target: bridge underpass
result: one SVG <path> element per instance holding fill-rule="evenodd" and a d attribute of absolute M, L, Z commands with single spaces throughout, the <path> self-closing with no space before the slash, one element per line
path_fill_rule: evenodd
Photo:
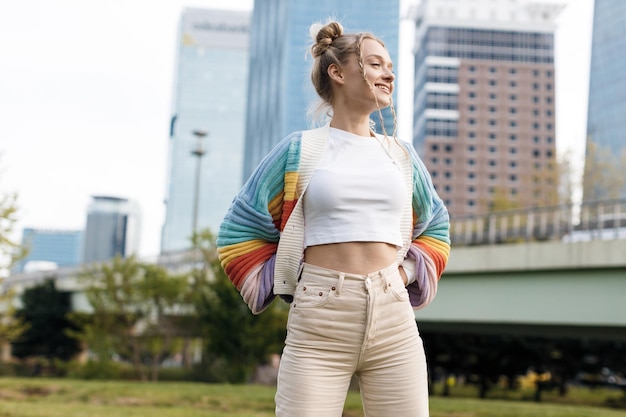
<path fill-rule="evenodd" d="M 503 334 L 512 334 L 558 338 L 563 337 L 626 340 L 626 239 L 562 242 L 556 241 L 460 247 L 453 247 L 449 264 L 440 281 L 437 296 L 430 306 L 415 313 L 421 331 Z"/>

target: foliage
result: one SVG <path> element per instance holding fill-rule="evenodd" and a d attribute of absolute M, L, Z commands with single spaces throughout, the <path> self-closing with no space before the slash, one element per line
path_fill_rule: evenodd
<path fill-rule="evenodd" d="M 18 207 L 17 206 L 17 194 L 5 192 L 0 189 L 0 343 L 10 342 L 16 339 L 27 327 L 23 322 L 15 317 L 15 307 L 13 303 L 15 296 L 15 291 L 2 287 L 2 280 L 7 277 L 10 269 L 15 262 L 26 255 L 26 250 L 13 240 L 12 235 L 14 231 L 17 220 Z"/>
<path fill-rule="evenodd" d="M 76 326 L 68 319 L 67 315 L 71 310 L 71 293 L 57 290 L 54 279 L 49 277 L 43 282 L 25 290 L 21 296 L 22 306 L 17 312 L 17 317 L 21 318 L 29 326 L 18 339 L 13 342 L 12 351 L 14 356 L 21 359 L 40 356 L 46 358 L 52 366 L 55 359 L 66 361 L 74 357 L 81 349 L 77 340 L 69 336 L 68 331 L 76 330 Z"/>
<path fill-rule="evenodd" d="M 546 391 L 553 390 L 563 397 L 572 383 L 602 386 L 607 384 L 608 379 L 601 379 L 602 371 L 611 370 L 624 373 L 626 369 L 626 343 L 618 341 L 551 337 L 547 338 L 516 335 L 427 332 L 422 331 L 433 384 L 438 381 L 445 381 L 451 376 L 477 386 L 479 398 L 486 398 L 489 392 L 504 381 L 509 390 L 517 389 L 520 376 L 533 372 L 548 377 L 534 379 L 533 384 L 535 391 L 532 398 L 536 401 L 541 401 Z M 449 394 L 449 386 L 444 383 L 444 395 Z"/>
<path fill-rule="evenodd" d="M 622 190 L 624 190 L 626 183 L 626 179 L 623 174 L 626 166 L 626 150 L 621 156 L 612 154 L 610 149 L 605 148 L 596 143 L 588 139 L 586 149 L 584 173 L 583 178 L 583 201 L 595 201 L 613 199 L 619 198 Z"/>
<path fill-rule="evenodd" d="M 188 313 L 185 309 L 189 296 L 186 276 L 172 276 L 161 266 L 138 263 L 134 257 L 124 259 L 117 257 L 110 262 L 88 268 L 81 273 L 81 279 L 85 287 L 85 293 L 93 310 L 92 314 L 74 314 L 73 319 L 81 324 L 83 330 L 79 335 L 96 354 L 101 361 L 106 362 L 117 356 L 131 361 L 139 378 L 157 380 L 160 366 L 163 360 L 180 348 L 179 327 L 177 323 L 178 316 Z M 150 364 L 150 373 L 146 368 L 145 363 Z"/>
<path fill-rule="evenodd" d="M 205 345 L 206 354 L 202 366 L 209 378 L 227 382 L 244 382 L 249 380 L 256 366 L 267 361 L 270 355 L 281 352 L 286 332 L 286 321 L 287 311 L 286 304 L 278 301 L 273 303 L 261 314 L 257 316 L 253 315 L 225 274 L 217 260 L 214 238 L 208 230 L 194 236 L 195 246 L 202 252 L 204 267 L 198 272 L 200 277 L 210 276 L 207 285 L 198 286 L 195 301 L 198 318 L 206 338 Z"/>

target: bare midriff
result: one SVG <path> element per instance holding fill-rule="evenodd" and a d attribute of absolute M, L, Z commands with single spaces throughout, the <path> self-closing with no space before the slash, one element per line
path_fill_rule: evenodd
<path fill-rule="evenodd" d="M 307 248 L 304 253 L 304 262 L 317 266 L 338 271 L 356 274 L 363 275 L 382 269 L 390 265 L 396 261 L 397 252 L 397 248 L 393 245 L 381 242 L 346 242 L 344 243 L 337 243 L 311 246 Z M 406 282 L 404 271 L 400 270 L 402 277 Z"/>

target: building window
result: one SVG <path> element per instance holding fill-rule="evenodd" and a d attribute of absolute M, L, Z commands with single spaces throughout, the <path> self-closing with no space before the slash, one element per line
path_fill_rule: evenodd
<path fill-rule="evenodd" d="M 470 207 L 474 207 L 475 205 L 475 201 L 473 200 L 469 200 L 468 199 L 467 204 Z"/>
<path fill-rule="evenodd" d="M 488 150 L 490 153 L 494 153 L 497 152 L 497 148 L 494 146 L 490 146 L 488 149 Z"/>
<path fill-rule="evenodd" d="M 447 185 L 444 187 L 444 191 L 449 193 L 450 192 L 452 191 L 451 186 Z"/>
<path fill-rule="evenodd" d="M 492 119 L 491 118 L 488 122 L 489 125 L 492 126 L 496 126 L 497 122 L 496 124 L 496 120 Z"/>
<path fill-rule="evenodd" d="M 511 94 L 509 97 L 509 98 L 511 101 L 515 101 L 517 100 L 517 96 L 515 94 Z"/>
<path fill-rule="evenodd" d="M 513 182 L 517 181 L 517 175 L 513 174 L 512 174 L 510 175 L 509 176 L 509 180 Z"/>
<path fill-rule="evenodd" d="M 509 110 L 509 113 L 514 114 L 518 113 L 517 112 L 517 108 L 513 107 L 512 106 Z"/>
<path fill-rule="evenodd" d="M 488 162 L 489 166 L 493 166 L 491 167 L 497 166 L 497 161 L 495 160 L 489 160 Z"/>
<path fill-rule="evenodd" d="M 446 145 L 444 149 L 445 149 L 445 152 L 450 153 L 454 150 L 453 149 L 452 145 Z"/>
<path fill-rule="evenodd" d="M 515 74 L 517 73 L 516 68 L 510 68 L 509 71 L 510 74 Z"/>
<path fill-rule="evenodd" d="M 538 130 L 540 127 L 539 123 L 533 123 L 533 129 Z"/>
<path fill-rule="evenodd" d="M 468 165 L 472 166 L 475 165 L 475 160 L 473 159 L 469 159 L 468 161 Z"/>
<path fill-rule="evenodd" d="M 468 118 L 468 124 L 471 125 L 475 125 L 476 121 L 474 118 L 470 118 L 469 120 Z"/>
<path fill-rule="evenodd" d="M 436 158 L 431 158 L 431 163 L 434 165 L 438 164 L 438 158 L 434 157 Z"/>
<path fill-rule="evenodd" d="M 433 144 L 431 145 L 431 149 L 433 152 L 437 152 L 439 149 L 439 145 L 437 144 Z"/>
<path fill-rule="evenodd" d="M 515 81 L 510 81 L 509 84 L 509 86 L 514 88 L 514 87 L 518 86 L 517 85 Z"/>
<path fill-rule="evenodd" d="M 489 99 L 494 100 L 496 100 L 497 96 L 495 93 L 490 93 L 489 95 Z"/>
<path fill-rule="evenodd" d="M 489 179 L 493 181 L 495 181 L 497 179 L 497 175 L 493 173 L 489 174 Z"/>
<path fill-rule="evenodd" d="M 535 116 L 539 116 L 539 111 L 538 109 L 534 109 L 533 111 L 533 115 Z"/>
<path fill-rule="evenodd" d="M 490 80 L 489 83 L 490 86 L 496 86 L 497 84 L 496 80 Z"/>
<path fill-rule="evenodd" d="M 552 76 L 552 71 L 548 70 L 546 72 L 546 77 L 551 78 Z"/>
<path fill-rule="evenodd" d="M 469 145 L 468 147 L 468 151 L 471 152 L 475 152 L 476 149 L 474 145 Z"/>
<path fill-rule="evenodd" d="M 492 106 L 489 107 L 489 112 L 494 113 L 497 111 L 496 107 Z"/>
<path fill-rule="evenodd" d="M 552 97 L 546 97 L 546 103 L 551 104 L 552 102 Z"/>
<path fill-rule="evenodd" d="M 468 81 L 470 85 L 474 85 L 476 84 L 476 80 L 474 79 L 469 79 L 469 81 Z"/>
<path fill-rule="evenodd" d="M 512 154 L 516 154 L 517 152 L 517 148 L 513 147 L 509 148 L 509 153 Z"/>
<path fill-rule="evenodd" d="M 474 98 L 476 97 L 476 93 L 474 92 L 469 92 L 468 95 L 469 98 Z"/>
<path fill-rule="evenodd" d="M 445 165 L 452 165 L 452 160 L 450 158 L 446 158 L 444 161 Z"/>
<path fill-rule="evenodd" d="M 470 112 L 474 112 L 476 109 L 476 107 L 474 105 L 470 105 L 469 107 L 468 105 L 468 109 Z"/>
<path fill-rule="evenodd" d="M 469 186 L 467 190 L 468 190 L 469 193 L 474 193 L 475 191 L 475 187 L 473 186 Z"/>
<path fill-rule="evenodd" d="M 444 174 L 445 178 L 447 178 L 448 179 L 452 177 L 452 176 L 451 172 L 447 171 Z"/>
<path fill-rule="evenodd" d="M 473 179 L 475 178 L 475 173 L 473 172 L 469 172 L 468 174 L 468 178 Z"/>
<path fill-rule="evenodd" d="M 498 70 L 494 67 L 490 67 L 489 70 L 490 73 L 496 73 L 497 71 Z"/>
<path fill-rule="evenodd" d="M 551 137 L 546 137 L 546 143 L 551 144 L 553 142 L 553 138 Z"/>
<path fill-rule="evenodd" d="M 517 122 L 513 120 L 509 121 L 509 126 L 511 127 L 515 127 L 517 126 Z"/>
<path fill-rule="evenodd" d="M 533 142 L 535 143 L 539 143 L 540 142 L 540 138 L 538 136 L 534 136 L 533 138 Z"/>
<path fill-rule="evenodd" d="M 538 103 L 539 102 L 539 98 L 538 96 L 534 96 L 533 99 L 532 99 L 534 103 Z"/>
<path fill-rule="evenodd" d="M 538 150 L 534 150 L 533 152 L 533 156 L 536 158 L 538 158 L 540 155 L 540 151 Z"/>
<path fill-rule="evenodd" d="M 553 113 L 552 110 L 546 110 L 546 116 L 548 117 L 552 117 Z"/>
<path fill-rule="evenodd" d="M 545 89 L 549 91 L 552 90 L 552 84 L 548 83 L 545 85 Z"/>
<path fill-rule="evenodd" d="M 517 135 L 513 134 L 509 135 L 509 140 L 512 141 L 516 141 L 517 139 Z"/>
<path fill-rule="evenodd" d="M 490 140 L 494 140 L 497 139 L 497 135 L 494 133 L 489 133 L 489 135 L 488 136 Z"/>
<path fill-rule="evenodd" d="M 534 90 L 538 90 L 539 88 L 539 84 L 537 83 L 533 83 L 533 88 Z"/>
<path fill-rule="evenodd" d="M 515 161 L 511 161 L 510 160 L 509 165 L 512 168 L 516 168 L 517 166 L 517 162 Z"/>
<path fill-rule="evenodd" d="M 546 129 L 548 130 L 552 130 L 552 125 L 551 123 L 547 123 L 546 125 Z"/>
<path fill-rule="evenodd" d="M 468 132 L 468 138 L 473 139 L 476 137 L 476 133 L 474 132 Z"/>
<path fill-rule="evenodd" d="M 470 72 L 474 72 L 476 71 L 476 67 L 474 66 L 469 66 L 469 68 L 468 68 Z"/>

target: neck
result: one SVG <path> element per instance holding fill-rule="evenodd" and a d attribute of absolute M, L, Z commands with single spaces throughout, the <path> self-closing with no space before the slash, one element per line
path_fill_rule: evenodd
<path fill-rule="evenodd" d="M 341 114 L 334 114 L 330 123 L 330 126 L 334 128 L 340 129 L 359 136 L 373 136 L 373 132 L 370 128 L 369 121 L 369 115 L 364 116 L 360 116 Z"/>

